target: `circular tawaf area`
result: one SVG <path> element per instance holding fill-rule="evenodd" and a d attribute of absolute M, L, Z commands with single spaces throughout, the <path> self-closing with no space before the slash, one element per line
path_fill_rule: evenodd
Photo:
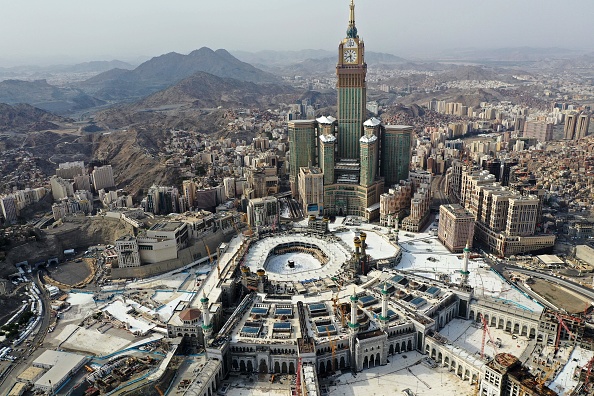
<path fill-rule="evenodd" d="M 286 235 L 268 237 L 254 243 L 246 255 L 244 263 L 254 272 L 260 268 L 265 269 L 269 280 L 292 282 L 324 278 L 336 275 L 347 258 L 349 254 L 342 244 L 302 235 Z"/>

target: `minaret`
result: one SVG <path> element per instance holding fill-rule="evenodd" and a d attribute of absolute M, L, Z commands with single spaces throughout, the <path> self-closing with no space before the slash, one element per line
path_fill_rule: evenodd
<path fill-rule="evenodd" d="M 200 300 L 202 307 L 203 322 L 202 327 L 204 338 L 204 344 L 206 349 L 208 340 L 210 339 L 212 332 L 212 325 L 210 322 L 210 313 L 209 300 L 204 293 L 202 298 Z"/>
<path fill-rule="evenodd" d="M 387 284 L 388 283 L 384 282 L 384 286 L 381 292 L 382 296 L 382 311 L 380 317 L 379 316 L 380 322 L 380 327 L 383 331 L 386 329 L 388 321 L 388 302 L 389 294 L 387 288 Z"/>
<path fill-rule="evenodd" d="M 466 286 L 468 285 L 468 281 L 469 271 L 468 269 L 470 250 L 468 241 L 463 251 L 464 252 L 463 263 L 463 268 L 461 272 L 462 276 L 461 281 L 461 286 Z"/>
<path fill-rule="evenodd" d="M 358 332 L 359 324 L 357 320 L 357 310 L 358 310 L 357 306 L 358 298 L 356 294 L 354 289 L 353 288 L 353 293 L 350 298 L 351 306 L 351 312 L 350 321 L 348 325 L 352 333 L 355 334 Z"/>

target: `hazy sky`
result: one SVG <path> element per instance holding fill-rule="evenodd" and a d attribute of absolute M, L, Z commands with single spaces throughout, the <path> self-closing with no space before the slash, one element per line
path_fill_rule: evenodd
<path fill-rule="evenodd" d="M 61 0 L 0 0 L 0 65 L 31 63 L 54 63 L 61 58 L 66 62 L 118 59 L 133 60 L 138 57 L 150 57 L 173 51 L 187 53 L 202 46 L 251 51 L 271 49 L 335 49 L 339 40 L 344 37 L 348 19 L 348 0 Z M 421 55 L 449 48 L 489 48 L 521 46 L 583 48 L 594 49 L 594 1 L 588 0 L 407 0 L 356 0 L 357 26 L 368 50 L 387 52 L 403 56 Z"/>

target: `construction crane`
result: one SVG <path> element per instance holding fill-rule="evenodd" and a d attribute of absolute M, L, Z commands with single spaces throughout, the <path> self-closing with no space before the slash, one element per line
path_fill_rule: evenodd
<path fill-rule="evenodd" d="M 560 326 L 558 326 L 557 331 L 557 335 L 555 343 L 555 353 L 559 350 L 559 346 L 561 335 L 561 327 L 562 327 L 566 330 L 570 337 L 570 339 L 573 338 L 575 342 L 577 340 L 577 336 L 570 330 L 563 320 L 563 318 L 559 313 L 555 312 L 553 312 L 553 314 L 556 318 L 558 321 Z M 573 317 L 572 317 L 572 319 L 578 319 Z"/>
<path fill-rule="evenodd" d="M 488 334 L 489 338 L 494 350 L 496 356 L 497 352 L 497 347 L 495 342 L 489 330 L 487 322 L 481 312 L 480 317 L 483 327 L 483 331 L 481 349 L 481 359 L 485 358 L 484 357 L 484 354 L 485 342 L 487 334 Z"/>

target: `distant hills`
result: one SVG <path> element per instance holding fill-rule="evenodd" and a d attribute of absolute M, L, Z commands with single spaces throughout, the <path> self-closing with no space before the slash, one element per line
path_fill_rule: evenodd
<path fill-rule="evenodd" d="M 233 78 L 240 81 L 256 83 L 272 83 L 281 82 L 280 78 L 239 60 L 223 49 L 214 51 L 206 46 L 189 54 L 184 55 L 173 52 L 153 58 L 143 63 L 133 70 L 111 69 L 77 85 L 86 92 L 100 99 L 112 101 L 136 99 L 155 93 L 199 72 L 205 72 L 221 78 Z"/>
<path fill-rule="evenodd" d="M 282 102 L 286 103 L 296 101 L 298 94 L 295 89 L 287 85 L 277 84 L 259 84 L 228 78 L 223 78 L 204 72 L 198 72 L 174 85 L 131 104 L 117 106 L 97 113 L 94 119 L 99 123 L 111 128 L 127 126 L 138 123 L 163 123 L 169 125 L 181 125 L 198 114 L 202 114 L 202 110 L 210 110 L 218 108 L 244 107 L 248 108 L 257 107 L 267 107 Z"/>
<path fill-rule="evenodd" d="M 257 84 L 230 78 L 223 78 L 204 72 L 198 72 L 166 89 L 152 95 L 138 102 L 135 107 L 155 107 L 186 103 L 192 103 L 194 107 L 203 108 L 214 108 L 219 106 L 228 107 L 249 107 L 263 105 L 269 105 L 273 100 L 273 96 L 294 93 L 294 89 L 286 85 L 272 84 Z"/>
<path fill-rule="evenodd" d="M 61 128 L 55 123 L 70 121 L 70 120 L 53 114 L 27 104 L 19 104 L 12 106 L 4 103 L 0 103 L 0 131 L 37 131 Z"/>
<path fill-rule="evenodd" d="M 15 80 L 5 80 L 0 82 L 0 103 L 12 104 L 25 103 L 58 114 L 67 114 L 79 110 L 85 109 L 102 105 L 104 102 L 85 94 L 82 90 L 75 88 L 58 87 L 48 84 L 46 80 L 29 81 Z"/>

